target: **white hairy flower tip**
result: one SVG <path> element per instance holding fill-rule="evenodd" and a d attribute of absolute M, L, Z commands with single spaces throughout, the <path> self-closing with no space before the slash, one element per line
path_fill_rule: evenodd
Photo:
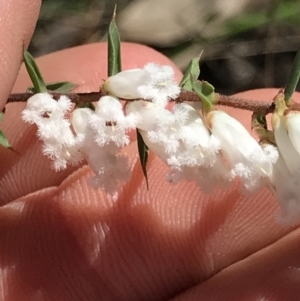
<path fill-rule="evenodd" d="M 248 190 L 258 189 L 264 182 L 260 180 L 269 178 L 272 174 L 274 164 L 278 158 L 278 153 L 275 147 L 270 146 L 265 150 L 261 148 L 261 147 L 240 122 L 235 119 L 224 112 L 220 111 L 213 111 L 208 114 L 208 120 L 211 127 L 212 134 L 220 140 L 222 153 L 231 165 L 232 171 L 232 177 L 240 177 L 244 184 L 244 187 Z"/>
<path fill-rule="evenodd" d="M 126 105 L 126 113 L 133 113 L 137 115 L 138 121 L 136 127 L 141 130 L 146 131 L 148 139 L 154 144 L 157 144 L 164 148 L 167 154 L 171 154 L 177 151 L 179 146 L 178 133 L 179 133 L 178 128 L 181 124 L 178 124 L 174 114 L 156 104 L 147 101 L 139 100 L 140 101 L 135 101 Z"/>
<path fill-rule="evenodd" d="M 190 163 L 183 163 L 183 165 L 190 166 L 200 165 L 211 166 L 213 165 L 216 159 L 216 155 L 220 149 L 220 142 L 216 137 L 212 136 L 204 123 L 202 118 L 200 114 L 194 108 L 194 107 L 186 103 L 181 103 L 174 106 L 174 114 L 176 119 L 181 126 L 179 128 L 179 136 L 186 150 L 186 156 L 190 159 Z M 192 159 L 194 159 L 196 163 L 192 164 Z"/>
<path fill-rule="evenodd" d="M 151 100 L 152 102 L 164 107 L 167 103 L 169 99 L 175 98 L 180 94 L 180 89 L 174 79 L 174 71 L 171 66 L 161 66 L 153 63 L 149 63 L 142 69 L 135 69 L 123 71 L 107 79 L 104 84 L 104 89 L 114 96 L 126 99 L 136 99 L 143 98 Z"/>
<path fill-rule="evenodd" d="M 277 146 L 283 158 L 284 159 L 289 170 L 293 174 L 298 174 L 300 171 L 300 156 L 293 144 L 291 138 L 296 144 L 297 136 L 297 131 L 294 127 L 297 125 L 292 121 L 292 117 L 287 120 L 287 126 L 290 130 L 289 135 L 287 131 L 285 116 L 281 116 L 276 113 L 273 113 L 272 118 L 272 124 L 275 138 Z"/>
<path fill-rule="evenodd" d="M 27 102 L 26 109 L 22 112 L 22 117 L 24 121 L 32 124 L 36 124 L 38 128 L 37 134 L 40 139 L 44 142 L 43 147 L 43 153 L 51 159 L 53 160 L 53 168 L 58 171 L 66 168 L 68 163 L 73 164 L 77 164 L 83 159 L 78 149 L 78 142 L 71 129 L 69 120 L 64 117 L 69 112 L 72 106 L 70 99 L 62 95 L 58 101 L 54 100 L 50 94 L 46 93 L 38 93 L 29 98 Z"/>
<path fill-rule="evenodd" d="M 151 75 L 151 81 L 142 85 L 138 87 L 138 91 L 139 91 L 142 98 L 149 99 L 154 103 L 164 107 L 170 99 L 175 98 L 180 94 L 180 88 L 174 79 L 174 71 L 172 67 L 167 65 L 163 66 L 158 65 L 153 63 L 148 63 L 150 64 L 145 65 L 144 69 Z"/>
<path fill-rule="evenodd" d="M 136 100 L 138 101 L 127 102 L 125 109 L 127 115 L 134 114 L 137 118 L 137 122 L 136 127 L 140 129 L 145 131 L 149 131 L 156 130 L 160 122 L 170 122 L 174 121 L 174 117 L 171 112 L 151 102 L 142 100 Z"/>
<path fill-rule="evenodd" d="M 136 128 L 137 120 L 137 115 L 133 113 L 129 113 L 129 114 L 125 116 L 123 110 L 122 104 L 120 102 L 117 98 L 110 96 L 104 96 L 100 98 L 97 104 L 95 114 L 92 114 L 89 118 L 89 122 L 92 128 L 95 132 L 95 139 L 99 146 L 103 146 L 111 142 L 115 143 L 117 147 L 122 147 L 129 144 L 130 140 L 127 132 L 135 128 Z"/>
<path fill-rule="evenodd" d="M 94 188 L 102 187 L 106 192 L 114 197 L 117 197 L 117 193 L 120 185 L 129 180 L 131 176 L 131 171 L 128 162 L 128 158 L 124 155 L 119 153 L 120 149 L 115 143 L 111 141 L 102 146 L 101 146 L 96 142 L 95 137 L 98 137 L 98 133 L 90 124 L 91 119 L 98 118 L 95 112 L 87 108 L 80 108 L 73 111 L 71 119 L 74 130 L 82 142 L 80 149 L 95 175 L 95 176 L 91 178 L 91 183 Z"/>

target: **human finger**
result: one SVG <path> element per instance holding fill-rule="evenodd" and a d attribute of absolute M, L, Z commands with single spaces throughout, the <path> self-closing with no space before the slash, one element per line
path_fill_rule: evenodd
<path fill-rule="evenodd" d="M 7 0 L 1 2 L 0 11 L 1 16 L 0 21 L 0 34 L 1 38 L 0 45 L 1 52 L 0 59 L 0 64 L 1 68 L 0 79 L 1 83 L 0 88 L 0 111 L 4 107 L 7 98 L 13 86 L 20 68 L 24 49 L 26 49 L 31 39 L 36 23 L 41 4 L 41 0 Z"/>

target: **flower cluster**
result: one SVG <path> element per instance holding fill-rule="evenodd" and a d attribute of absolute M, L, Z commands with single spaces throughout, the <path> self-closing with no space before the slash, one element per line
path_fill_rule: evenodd
<path fill-rule="evenodd" d="M 174 81 L 174 70 L 169 66 L 159 66 L 151 63 L 140 69 L 127 70 L 110 77 L 105 81 L 103 87 L 112 96 L 103 96 L 97 103 L 95 111 L 88 108 L 75 108 L 71 114 L 71 101 L 63 95 L 57 102 L 47 93 L 34 95 L 28 101 L 27 106 L 23 113 L 23 119 L 27 122 L 36 124 L 38 128 L 38 136 L 43 142 L 43 152 L 53 160 L 53 165 L 56 170 L 64 169 L 69 164 L 77 164 L 83 160 L 87 161 L 95 175 L 92 181 L 94 187 L 103 187 L 108 193 L 116 195 L 120 185 L 130 179 L 130 170 L 127 157 L 119 151 L 130 142 L 128 134 L 131 129 L 138 129 L 145 143 L 151 151 L 155 152 L 170 168 L 166 179 L 171 183 L 176 183 L 182 180 L 192 181 L 199 185 L 203 191 L 208 192 L 217 187 L 222 187 L 237 178 L 243 183 L 244 191 L 253 192 L 267 186 L 277 198 L 283 211 L 283 217 L 292 222 L 300 211 L 300 195 L 298 191 L 300 171 L 300 143 L 298 138 L 300 133 L 300 114 L 293 112 L 286 114 L 285 110 L 277 110 L 273 115 L 273 125 L 276 144 L 269 142 L 261 144 L 256 141 L 241 123 L 221 110 L 212 109 L 204 113 L 199 112 L 191 103 L 178 103 L 168 110 L 166 105 L 170 99 L 179 96 L 180 88 Z M 128 100 L 123 107 L 119 99 Z"/>
<path fill-rule="evenodd" d="M 103 96 L 97 103 L 96 110 L 94 111 L 88 108 L 76 108 L 72 113 L 69 120 L 65 115 L 71 111 L 71 102 L 67 97 L 63 96 L 57 101 L 52 98 L 50 94 L 44 93 L 34 94 L 28 101 L 26 108 L 23 112 L 23 120 L 29 123 L 37 125 L 38 129 L 37 133 L 39 138 L 43 141 L 43 153 L 53 160 L 53 168 L 57 171 L 67 168 L 67 164 L 77 164 L 85 159 L 91 167 L 95 175 L 91 180 L 91 184 L 96 188 L 103 187 L 107 192 L 113 196 L 117 196 L 117 187 L 130 179 L 130 170 L 127 157 L 120 153 L 121 148 L 129 144 L 130 140 L 127 132 L 136 127 L 137 120 L 133 114 L 124 115 L 122 105 L 117 98 L 110 96 Z"/>

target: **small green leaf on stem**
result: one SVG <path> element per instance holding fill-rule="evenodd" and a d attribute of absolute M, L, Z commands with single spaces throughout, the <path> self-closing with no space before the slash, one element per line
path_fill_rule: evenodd
<path fill-rule="evenodd" d="M 203 111 L 205 113 L 209 112 L 210 111 L 213 109 L 213 105 L 216 101 L 217 100 L 217 96 L 215 92 L 214 87 L 210 84 L 208 82 L 195 80 L 193 83 L 193 89 L 200 98 L 201 100 Z"/>
<path fill-rule="evenodd" d="M 255 131 L 260 139 L 260 143 L 266 143 L 271 144 L 269 143 L 276 145 L 276 143 L 274 133 L 273 131 L 268 130 L 266 116 L 265 114 L 258 111 L 254 111 L 252 115 L 251 125 L 253 130 Z"/>
<path fill-rule="evenodd" d="M 149 190 L 148 178 L 147 173 L 146 167 L 148 159 L 149 149 L 145 143 L 142 137 L 137 128 L 136 133 L 137 131 L 137 139 L 138 149 L 140 160 L 140 161 L 145 179 L 146 181 L 147 189 Z"/>
<path fill-rule="evenodd" d="M 37 93 L 40 93 L 47 92 L 47 88 L 42 76 L 36 63 L 34 59 L 28 51 L 24 51 L 24 54 L 23 54 L 25 66 L 32 82 L 34 87 L 34 91 Z"/>
<path fill-rule="evenodd" d="M 0 145 L 6 148 L 11 148 L 11 147 L 8 140 L 5 136 L 5 135 L 1 129 L 0 132 Z M 1 113 L 0 111 L 0 122 L 1 122 L 5 114 L 5 107 L 2 111 Z"/>
<path fill-rule="evenodd" d="M 284 97 L 286 104 L 289 104 L 291 100 L 293 94 L 296 89 L 297 85 L 299 81 L 300 75 L 300 49 L 298 49 L 293 65 L 292 69 L 290 74 L 286 85 L 284 91 Z"/>
<path fill-rule="evenodd" d="M 112 19 L 109 26 L 108 33 L 108 76 L 111 76 L 116 74 L 120 72 L 122 68 L 121 67 L 121 49 L 119 32 L 115 21 L 116 13 L 116 5 L 115 7 Z"/>
<path fill-rule="evenodd" d="M 5 106 L 2 111 L 1 113 L 0 111 L 0 123 L 4 117 L 5 113 Z"/>
<path fill-rule="evenodd" d="M 11 148 L 11 147 L 8 140 L 5 136 L 5 135 L 1 129 L 0 132 L 0 145 L 6 148 Z"/>
<path fill-rule="evenodd" d="M 49 92 L 50 91 L 58 93 L 69 93 L 78 86 L 78 85 L 71 82 L 65 81 L 63 82 L 58 82 L 46 83 L 46 88 Z M 30 92 L 36 93 L 35 88 L 33 87 L 29 87 L 27 90 Z"/>
<path fill-rule="evenodd" d="M 191 91 L 193 90 L 193 83 L 196 78 L 197 80 L 200 74 L 200 68 L 199 64 L 200 62 L 200 58 L 201 57 L 192 59 L 180 83 L 180 87 L 184 90 Z"/>

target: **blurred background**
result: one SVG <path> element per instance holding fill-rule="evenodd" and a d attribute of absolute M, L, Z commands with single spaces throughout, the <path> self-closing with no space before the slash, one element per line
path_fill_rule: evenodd
<path fill-rule="evenodd" d="M 118 5 L 117 22 L 122 40 L 142 43 L 151 46 L 169 57 L 184 71 L 191 59 L 204 51 L 201 58 L 201 79 L 205 79 L 215 86 L 217 93 L 230 94 L 248 89 L 273 86 L 278 87 L 284 86 L 296 52 L 300 45 L 300 0 L 168 0 L 79 0 L 75 1 L 63 0 L 43 0 L 42 9 L 35 33 L 29 50 L 35 57 L 58 50 L 78 45 L 105 40 L 108 27 L 111 18 L 115 3 Z"/>

